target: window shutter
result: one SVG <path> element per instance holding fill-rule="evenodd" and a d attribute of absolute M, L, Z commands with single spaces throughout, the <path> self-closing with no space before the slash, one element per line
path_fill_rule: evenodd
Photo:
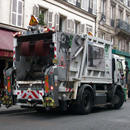
<path fill-rule="evenodd" d="M 97 6 L 97 2 L 96 1 L 98 0 L 93 0 L 93 14 L 96 15 Z"/>
<path fill-rule="evenodd" d="M 71 20 L 71 32 L 74 33 L 75 21 L 73 20 Z"/>
<path fill-rule="evenodd" d="M 16 25 L 16 21 L 17 11 L 17 0 L 13 0 L 12 3 L 12 24 L 15 25 Z"/>
<path fill-rule="evenodd" d="M 101 30 L 99 30 L 98 33 L 98 37 L 101 38 Z"/>
<path fill-rule="evenodd" d="M 68 0 L 68 2 L 74 5 L 76 5 L 76 0 Z"/>
<path fill-rule="evenodd" d="M 81 3 L 81 8 L 87 11 L 88 11 L 89 0 L 82 0 Z"/>
<path fill-rule="evenodd" d="M 33 16 L 34 14 L 36 18 L 37 17 L 38 19 L 39 15 L 39 6 L 38 5 L 34 5 L 33 10 Z"/>
<path fill-rule="evenodd" d="M 76 0 L 73 0 L 74 5 L 76 5 Z"/>
<path fill-rule="evenodd" d="M 48 11 L 48 27 L 51 28 L 52 28 L 52 22 L 53 12 Z"/>
<path fill-rule="evenodd" d="M 81 8 L 85 10 L 85 0 L 82 0 L 81 3 Z"/>
<path fill-rule="evenodd" d="M 71 20 L 69 19 L 67 19 L 67 32 L 71 33 L 69 32 L 71 32 L 70 28 L 71 24 Z"/>
<path fill-rule="evenodd" d="M 17 20 L 18 18 L 17 23 L 18 26 L 22 26 L 22 20 L 23 8 L 23 1 L 18 1 L 18 15 L 17 18 L 18 16 Z"/>
<path fill-rule="evenodd" d="M 55 30 L 59 30 L 59 14 L 57 12 L 55 15 Z"/>
<path fill-rule="evenodd" d="M 88 27 L 87 25 L 86 30 L 87 35 L 89 32 L 92 32 L 92 27 Z"/>
<path fill-rule="evenodd" d="M 88 11 L 89 4 L 89 0 L 85 0 L 85 7 L 86 5 L 85 10 Z"/>

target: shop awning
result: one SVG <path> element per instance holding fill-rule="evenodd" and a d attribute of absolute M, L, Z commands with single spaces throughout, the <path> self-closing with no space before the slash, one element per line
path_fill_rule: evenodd
<path fill-rule="evenodd" d="M 13 32 L 0 29 L 0 50 L 13 51 Z"/>
<path fill-rule="evenodd" d="M 13 57 L 13 32 L 5 30 L 0 29 L 0 56 L 3 57 Z"/>

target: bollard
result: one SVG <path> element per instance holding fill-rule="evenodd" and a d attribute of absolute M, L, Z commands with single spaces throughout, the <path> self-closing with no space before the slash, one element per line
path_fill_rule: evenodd
<path fill-rule="evenodd" d="M 127 88 L 123 88 L 123 90 L 125 94 L 125 102 L 127 99 Z"/>

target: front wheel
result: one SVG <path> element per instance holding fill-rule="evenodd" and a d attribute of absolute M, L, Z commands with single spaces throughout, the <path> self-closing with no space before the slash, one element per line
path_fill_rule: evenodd
<path fill-rule="evenodd" d="M 80 105 L 77 106 L 76 109 L 79 114 L 87 114 L 91 112 L 92 106 L 92 96 L 89 90 L 85 90 L 81 96 L 82 96 L 82 101 L 81 99 Z"/>
<path fill-rule="evenodd" d="M 122 92 L 118 90 L 116 90 L 114 97 L 114 107 L 112 108 L 117 109 L 118 109 L 123 105 L 124 101 L 124 97 Z"/>

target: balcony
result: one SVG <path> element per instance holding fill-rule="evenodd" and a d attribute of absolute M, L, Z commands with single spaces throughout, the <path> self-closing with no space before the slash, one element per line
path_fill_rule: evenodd
<path fill-rule="evenodd" d="M 101 15 L 101 21 L 106 21 L 106 17 L 103 12 Z"/>
<path fill-rule="evenodd" d="M 92 13 L 92 8 L 88 7 L 88 11 L 91 15 Z"/>
<path fill-rule="evenodd" d="M 126 22 L 120 19 L 117 19 L 116 22 L 116 35 L 119 35 L 123 37 L 124 38 L 129 38 L 130 40 L 130 24 L 129 24 Z"/>
<path fill-rule="evenodd" d="M 114 21 L 115 20 L 111 19 L 111 26 L 114 27 Z"/>
<path fill-rule="evenodd" d="M 130 33 L 130 24 L 129 24 L 126 22 L 120 19 L 117 19 L 117 21 L 116 28 L 120 29 L 126 32 Z"/>
<path fill-rule="evenodd" d="M 80 4 L 77 0 L 76 3 L 76 7 L 80 8 Z"/>

